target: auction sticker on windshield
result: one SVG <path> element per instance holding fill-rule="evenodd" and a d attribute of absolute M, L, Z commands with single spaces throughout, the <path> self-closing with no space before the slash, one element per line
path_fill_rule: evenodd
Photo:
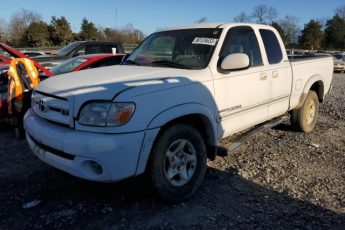
<path fill-rule="evenodd" d="M 205 45 L 215 46 L 215 45 L 218 40 L 218 39 L 213 38 L 197 37 L 193 40 L 192 44 L 196 44 Z"/>

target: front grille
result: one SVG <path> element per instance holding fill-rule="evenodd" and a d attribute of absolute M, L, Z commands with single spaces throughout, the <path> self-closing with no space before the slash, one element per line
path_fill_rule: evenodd
<path fill-rule="evenodd" d="M 74 160 L 75 158 L 75 156 L 70 154 L 68 154 L 62 151 L 58 150 L 55 149 L 45 145 L 41 143 L 36 140 L 31 136 L 29 134 L 30 139 L 39 147 L 45 151 L 58 156 L 69 160 Z"/>
<path fill-rule="evenodd" d="M 51 95 L 45 93 L 34 91 L 32 98 L 32 107 L 34 111 L 38 116 L 51 122 L 65 126 L 73 127 L 73 119 L 71 119 L 70 106 L 68 99 Z"/>

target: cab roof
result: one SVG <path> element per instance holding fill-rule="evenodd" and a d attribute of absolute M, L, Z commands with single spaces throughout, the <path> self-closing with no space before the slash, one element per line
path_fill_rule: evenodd
<path fill-rule="evenodd" d="M 178 26 L 166 29 L 167 31 L 170 30 L 188 29 L 207 28 L 229 28 L 235 26 L 249 26 L 255 28 L 259 28 L 272 29 L 272 27 L 267 25 L 260 24 L 254 23 L 241 23 L 223 22 L 216 22 L 214 23 L 203 23 L 186 25 Z"/>

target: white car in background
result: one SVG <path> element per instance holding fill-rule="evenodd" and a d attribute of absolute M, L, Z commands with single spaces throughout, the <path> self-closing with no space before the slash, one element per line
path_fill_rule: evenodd
<path fill-rule="evenodd" d="M 334 56 L 333 55 L 334 65 L 334 72 L 338 72 L 343 73 L 345 72 L 345 61 L 342 60 L 337 58 Z"/>

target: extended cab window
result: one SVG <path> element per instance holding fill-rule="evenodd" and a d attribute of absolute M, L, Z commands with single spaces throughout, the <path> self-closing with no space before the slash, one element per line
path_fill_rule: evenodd
<path fill-rule="evenodd" d="M 251 66 L 259 66 L 263 64 L 259 45 L 255 33 L 251 27 L 234 27 L 229 30 L 222 47 L 220 58 L 224 58 L 230 54 L 237 53 L 243 53 L 247 54 L 250 60 Z"/>
<path fill-rule="evenodd" d="M 273 31 L 270 30 L 260 29 L 260 32 L 265 48 L 268 59 L 268 62 L 271 64 L 276 64 L 281 62 L 283 57 L 282 50 L 282 49 L 276 36 Z"/>

